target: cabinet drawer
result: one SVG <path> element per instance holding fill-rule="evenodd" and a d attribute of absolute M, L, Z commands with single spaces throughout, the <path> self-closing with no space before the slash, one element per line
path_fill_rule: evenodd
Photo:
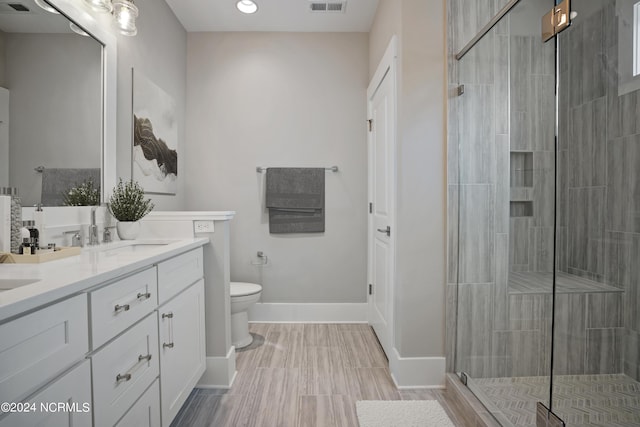
<path fill-rule="evenodd" d="M 83 358 L 88 349 L 88 320 L 86 294 L 82 294 L 42 309 L 4 324 L 0 326 L 0 402 L 17 402 Z"/>
<path fill-rule="evenodd" d="M 157 305 L 157 276 L 155 267 L 122 279 L 90 293 L 92 348 L 96 349 L 121 332 L 154 310 Z"/>
<path fill-rule="evenodd" d="M 129 427 L 152 426 L 160 426 L 159 380 L 156 379 L 152 385 L 116 425 L 115 427 Z"/>
<path fill-rule="evenodd" d="M 159 375 L 158 355 L 157 314 L 154 312 L 92 356 L 94 411 L 94 422 L 96 427 L 107 426 L 113 426 L 143 393 Z"/>
<path fill-rule="evenodd" d="M 90 427 L 92 422 L 91 409 L 91 389 L 90 366 L 89 361 L 85 360 L 84 362 L 51 384 L 31 398 L 25 401 L 29 406 L 29 412 L 11 413 L 0 420 L 0 427 L 25 427 L 48 426 Z M 58 403 L 65 405 L 64 407 L 58 407 Z"/>
<path fill-rule="evenodd" d="M 191 251 L 171 259 L 158 264 L 158 282 L 159 304 L 164 303 L 179 292 L 203 277 L 203 253 L 202 248 L 198 248 Z"/>

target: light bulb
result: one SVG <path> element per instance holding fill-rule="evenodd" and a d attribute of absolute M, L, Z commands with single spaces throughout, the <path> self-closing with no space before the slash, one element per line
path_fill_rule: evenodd
<path fill-rule="evenodd" d="M 137 32 L 135 21 L 139 13 L 138 9 L 131 0 L 115 0 L 113 4 L 114 6 L 114 14 L 117 26 L 121 34 L 129 36 L 135 36 Z"/>
<path fill-rule="evenodd" d="M 113 10 L 113 6 L 111 0 L 84 0 L 87 5 L 93 10 L 97 12 L 105 13 L 109 13 Z"/>

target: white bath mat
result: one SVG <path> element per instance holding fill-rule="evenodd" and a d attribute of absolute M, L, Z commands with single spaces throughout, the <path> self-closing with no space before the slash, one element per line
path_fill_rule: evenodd
<path fill-rule="evenodd" d="M 356 407 L 357 415 L 360 427 L 455 427 L 440 404 L 434 400 L 428 401 L 356 401 Z"/>

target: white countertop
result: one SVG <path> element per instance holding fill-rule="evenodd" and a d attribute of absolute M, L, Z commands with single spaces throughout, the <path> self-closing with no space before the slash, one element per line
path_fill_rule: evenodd
<path fill-rule="evenodd" d="M 0 264 L 0 280 L 38 280 L 34 283 L 0 292 L 0 322 L 36 308 L 85 291 L 95 286 L 136 271 L 192 249 L 205 245 L 210 241 L 206 238 L 189 238 L 176 240 L 149 240 L 121 241 L 83 249 L 82 254 L 64 259 L 38 264 Z M 118 250 L 119 247 L 143 244 L 159 245 L 146 247 L 139 251 Z"/>

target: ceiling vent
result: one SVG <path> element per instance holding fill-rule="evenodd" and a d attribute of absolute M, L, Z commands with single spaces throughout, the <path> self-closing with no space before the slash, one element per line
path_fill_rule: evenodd
<path fill-rule="evenodd" d="M 316 13 L 344 13 L 346 10 L 346 1 L 340 2 L 335 2 L 311 1 L 310 6 L 310 11 Z"/>
<path fill-rule="evenodd" d="M 21 3 L 13 1 L 11 2 L 6 2 L 0 1 L 0 14 L 12 14 L 25 13 L 29 13 L 32 11 L 28 7 Z"/>

